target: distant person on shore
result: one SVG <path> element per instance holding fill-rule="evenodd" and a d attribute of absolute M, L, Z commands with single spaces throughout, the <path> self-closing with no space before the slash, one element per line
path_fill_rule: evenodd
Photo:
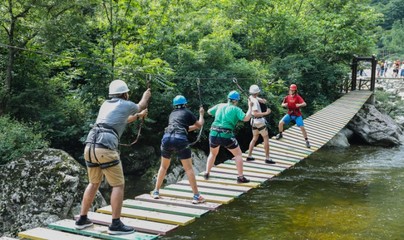
<path fill-rule="evenodd" d="M 210 151 L 207 161 L 206 171 L 204 175 L 205 180 L 209 178 L 211 169 L 213 167 L 221 145 L 227 149 L 233 154 L 238 174 L 237 181 L 239 183 L 248 183 L 250 180 L 244 177 L 243 172 L 243 165 L 242 152 L 234 133 L 234 129 L 239 121 L 247 122 L 251 119 L 252 107 L 253 103 L 248 99 L 248 110 L 246 114 L 237 106 L 240 100 L 240 94 L 236 91 L 231 91 L 228 95 L 228 102 L 226 103 L 217 104 L 208 110 L 208 114 L 212 115 L 215 118 L 212 124 L 209 137 Z"/>
<path fill-rule="evenodd" d="M 198 120 L 187 107 L 187 101 L 185 97 L 181 95 L 177 95 L 173 100 L 173 105 L 174 109 L 169 116 L 168 125 L 165 130 L 165 132 L 161 141 L 161 164 L 159 169 L 154 191 L 151 194 L 154 199 L 159 199 L 160 195 L 159 191 L 167 171 L 169 167 L 172 154 L 176 153 L 179 157 L 186 173 L 193 193 L 193 198 L 192 203 L 194 204 L 203 203 L 205 200 L 199 193 L 197 186 L 192 164 L 191 151 L 188 138 L 188 132 L 193 131 L 202 127 L 204 123 L 204 115 L 205 111 L 203 107 L 200 107 L 199 112 L 199 118 Z"/>
<path fill-rule="evenodd" d="M 87 137 L 84 153 L 84 157 L 87 165 L 89 183 L 83 195 L 80 217 L 75 224 L 76 229 L 83 229 L 94 224 L 87 216 L 88 212 L 90 208 L 104 176 L 109 184 L 112 188 L 111 198 L 112 216 L 112 223 L 108 228 L 108 233 L 113 235 L 128 234 L 134 232 L 134 227 L 126 226 L 120 221 L 124 190 L 124 176 L 118 148 L 119 140 L 127 124 L 145 117 L 148 112 L 146 108 L 149 99 L 151 95 L 150 88 L 143 93 L 142 100 L 137 104 L 129 100 L 129 89 L 126 83 L 121 80 L 113 80 L 109 86 L 109 97 L 112 99 L 104 101 L 100 108 L 96 122 L 94 126 L 90 131 Z"/>
<path fill-rule="evenodd" d="M 249 145 L 248 155 L 246 159 L 247 161 L 251 161 L 256 160 L 252 156 L 252 152 L 259 137 L 261 135 L 263 139 L 265 155 L 266 157 L 265 162 L 269 164 L 276 164 L 270 157 L 269 151 L 270 151 L 269 143 L 268 130 L 266 125 L 267 123 L 265 117 L 271 113 L 271 111 L 268 107 L 265 112 L 262 112 L 260 101 L 265 102 L 267 101 L 258 96 L 261 91 L 257 85 L 251 85 L 249 89 L 249 93 L 251 94 L 249 99 L 253 103 L 252 108 L 252 113 L 253 117 L 251 118 L 250 123 L 251 124 L 253 137 Z"/>
<path fill-rule="evenodd" d="M 393 78 L 397 78 L 398 76 L 398 74 L 400 66 L 400 61 L 398 60 L 396 60 L 393 65 Z"/>
<path fill-rule="evenodd" d="M 287 108 L 288 110 L 287 114 L 283 117 L 278 126 L 279 132 L 276 137 L 277 140 L 280 140 L 283 136 L 283 132 L 284 124 L 288 124 L 292 121 L 295 121 L 297 126 L 300 127 L 301 131 L 306 142 L 306 148 L 310 148 L 311 146 L 308 139 L 307 133 L 305 129 L 302 115 L 300 109 L 301 107 L 305 107 L 307 105 L 302 97 L 298 94 L 297 89 L 297 85 L 295 84 L 291 84 L 289 90 L 289 95 L 287 95 L 284 99 L 282 103 L 282 107 Z"/>
<path fill-rule="evenodd" d="M 402 61 L 402 63 L 400 73 L 400 77 L 403 78 L 404 78 L 404 61 Z"/>

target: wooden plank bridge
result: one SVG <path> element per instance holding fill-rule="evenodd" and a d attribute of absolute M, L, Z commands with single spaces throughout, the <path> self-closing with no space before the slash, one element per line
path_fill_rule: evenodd
<path fill-rule="evenodd" d="M 143 194 L 131 199 L 124 200 L 121 220 L 126 224 L 134 227 L 136 232 L 129 235 L 113 236 L 107 234 L 107 227 L 111 220 L 111 206 L 106 206 L 88 214 L 89 218 L 95 222 L 94 226 L 81 230 L 74 229 L 74 219 L 62 220 L 51 224 L 46 228 L 37 228 L 18 233 L 18 237 L 26 239 L 47 239 L 51 240 L 82 239 L 154 239 L 166 234 L 181 226 L 190 224 L 209 212 L 215 210 L 224 204 L 230 203 L 253 188 L 257 188 L 263 183 L 306 158 L 319 149 L 337 134 L 351 119 L 368 99 L 372 95 L 372 91 L 351 91 L 333 103 L 306 119 L 305 124 L 312 147 L 307 149 L 299 128 L 294 126 L 286 130 L 281 140 L 270 139 L 270 156 L 277 164 L 266 164 L 264 150 L 262 145 L 257 145 L 253 151 L 254 161 L 244 162 L 244 175 L 249 178 L 252 182 L 239 184 L 236 180 L 237 173 L 234 161 L 228 160 L 212 168 L 209 180 L 204 180 L 202 171 L 197 178 L 198 188 L 207 201 L 206 203 L 194 205 L 191 201 L 192 191 L 187 181 L 181 181 L 166 186 L 160 190 L 161 199 L 154 199 L 148 194 Z M 243 156 L 247 156 L 246 152 Z"/>

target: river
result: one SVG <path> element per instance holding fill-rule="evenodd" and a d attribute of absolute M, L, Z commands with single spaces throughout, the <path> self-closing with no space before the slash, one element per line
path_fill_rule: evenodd
<path fill-rule="evenodd" d="M 404 200 L 404 146 L 393 148 L 385 148 L 366 146 L 352 146 L 346 149 L 336 149 L 328 148 L 322 149 L 257 189 L 252 190 L 229 204 L 221 207 L 215 212 L 211 212 L 187 226 L 179 228 L 161 239 L 251 239 L 255 240 L 264 239 L 342 239 L 346 240 L 361 239 L 404 239 Z M 145 184 L 137 183 L 142 185 L 140 191 L 147 192 L 150 187 Z"/>

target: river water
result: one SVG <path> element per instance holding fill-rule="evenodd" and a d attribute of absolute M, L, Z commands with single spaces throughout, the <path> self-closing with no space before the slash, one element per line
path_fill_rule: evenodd
<path fill-rule="evenodd" d="M 342 239 L 346 240 L 361 239 L 404 239 L 404 146 L 393 148 L 384 148 L 365 146 L 352 146 L 347 149 L 322 149 L 257 189 L 252 190 L 229 204 L 221 207 L 216 212 L 211 212 L 185 227 L 181 227 L 161 239 L 254 239 Z"/>

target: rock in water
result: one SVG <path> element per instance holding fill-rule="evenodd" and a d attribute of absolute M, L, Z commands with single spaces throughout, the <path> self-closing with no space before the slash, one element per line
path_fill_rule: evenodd
<path fill-rule="evenodd" d="M 46 225 L 61 219 L 72 219 L 75 214 L 79 214 L 81 199 L 85 189 L 88 183 L 86 169 L 64 151 L 55 149 L 45 149 L 31 153 L 30 155 L 2 166 L 0 173 L 0 184 L 2 189 L 2 193 L 0 197 L 0 222 L 4 225 L 0 227 L 0 235 L 12 236 L 20 231 Z M 96 208 L 107 205 L 104 199 L 99 192 L 93 205 Z"/>
<path fill-rule="evenodd" d="M 400 136 L 402 135 L 402 131 L 400 127 L 392 118 L 387 115 L 380 113 L 374 106 L 369 104 L 365 104 L 362 108 L 348 124 L 348 128 L 352 130 L 357 135 L 367 143 L 371 145 L 386 146 L 386 147 L 391 146 L 400 145 Z"/>

